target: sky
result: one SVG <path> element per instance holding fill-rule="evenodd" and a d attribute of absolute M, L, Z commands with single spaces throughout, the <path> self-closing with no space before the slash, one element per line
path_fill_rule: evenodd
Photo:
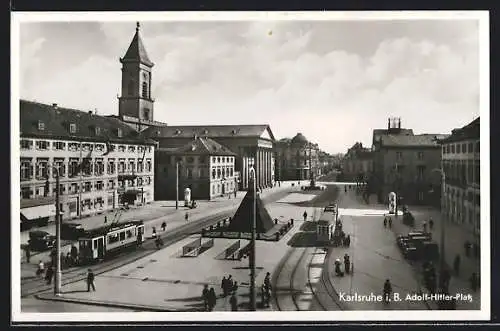
<path fill-rule="evenodd" d="M 152 74 L 152 96 L 155 100 L 154 119 L 173 125 L 250 124 L 269 124 L 276 138 L 292 137 L 299 131 L 326 152 L 333 153 L 346 152 L 356 141 L 370 147 L 373 129 L 387 127 L 387 117 L 401 117 L 402 127 L 413 129 L 415 133 L 450 133 L 452 129 L 466 125 L 479 115 L 479 33 L 477 20 L 426 20 L 258 21 L 193 21 L 141 22 L 140 33 L 150 59 L 155 63 Z M 135 33 L 136 21 L 124 22 L 30 22 L 20 24 L 19 85 L 20 98 L 85 110 L 96 110 L 101 115 L 118 115 L 117 95 L 121 94 L 121 65 L 118 58 L 123 57 Z"/>

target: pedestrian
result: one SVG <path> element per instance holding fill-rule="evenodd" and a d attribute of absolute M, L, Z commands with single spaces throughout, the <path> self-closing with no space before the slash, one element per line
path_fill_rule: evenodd
<path fill-rule="evenodd" d="M 50 285 L 51 284 L 54 272 L 52 265 L 50 265 L 47 269 L 45 277 L 45 281 L 46 280 L 48 285 Z"/>
<path fill-rule="evenodd" d="M 235 294 L 235 292 L 233 292 L 230 299 L 231 311 L 238 311 L 238 307 L 237 298 Z"/>
<path fill-rule="evenodd" d="M 107 216 L 104 216 L 104 223 L 107 223 Z"/>
<path fill-rule="evenodd" d="M 307 219 L 307 215 L 308 217 L 307 211 L 304 211 L 303 215 L 304 221 L 304 223 Z"/>
<path fill-rule="evenodd" d="M 95 277 L 93 271 L 90 269 L 88 269 L 87 278 L 87 290 L 89 293 L 91 289 L 94 291 L 96 291 L 94 281 Z"/>
<path fill-rule="evenodd" d="M 389 228 L 392 228 L 392 218 L 390 217 L 389 216 L 388 221 Z"/>
<path fill-rule="evenodd" d="M 460 264 L 460 255 L 457 254 L 454 260 L 453 267 L 454 265 L 454 270 L 457 276 L 458 274 L 459 276 Z"/>
<path fill-rule="evenodd" d="M 202 297 L 204 305 L 204 311 L 208 311 L 208 307 L 209 307 L 208 303 L 209 295 L 209 291 L 208 284 L 205 284 L 202 293 Z"/>
<path fill-rule="evenodd" d="M 221 288 L 223 292 L 223 297 L 226 297 L 227 295 L 227 280 L 225 276 L 224 276 L 221 282 Z"/>
<path fill-rule="evenodd" d="M 28 244 L 25 248 L 25 252 L 26 258 L 27 263 L 30 263 L 31 253 L 29 246 Z"/>
<path fill-rule="evenodd" d="M 189 216 L 187 212 L 185 214 L 185 221 L 188 222 Z"/>
<path fill-rule="evenodd" d="M 157 234 L 156 232 L 156 228 L 154 227 L 152 227 L 152 238 L 156 238 Z"/>
<path fill-rule="evenodd" d="M 434 222 L 432 218 L 432 216 L 429 220 L 429 227 L 431 231 L 433 230 Z"/>
<path fill-rule="evenodd" d="M 345 272 L 347 275 L 350 271 L 350 258 L 348 254 L 346 253 L 344 256 L 344 262 Z"/>
<path fill-rule="evenodd" d="M 423 225 L 423 232 L 426 233 L 427 231 L 427 224 L 424 220 Z"/>
<path fill-rule="evenodd" d="M 69 267 L 73 266 L 72 261 L 71 254 L 72 253 L 68 252 L 65 258 L 66 262 L 66 265 Z"/>
<path fill-rule="evenodd" d="M 231 289 L 231 293 L 233 293 L 233 294 L 237 292 L 238 287 L 238 283 L 235 281 L 232 285 Z"/>
<path fill-rule="evenodd" d="M 78 254 L 78 250 L 76 246 L 72 244 L 70 252 L 71 254 L 72 263 L 75 265 L 77 264 Z"/>
<path fill-rule="evenodd" d="M 39 276 L 43 275 L 45 272 L 45 266 L 43 262 L 43 261 L 40 260 L 38 266 L 38 268 L 36 272 L 36 275 Z"/>
<path fill-rule="evenodd" d="M 65 257 L 64 253 L 62 251 L 60 254 L 60 261 L 61 269 L 66 268 Z"/>
<path fill-rule="evenodd" d="M 384 295 L 383 299 L 385 303 L 388 303 L 390 300 L 390 296 L 392 292 L 392 286 L 389 279 L 386 279 L 386 280 L 383 287 L 383 291 Z"/>
<path fill-rule="evenodd" d="M 217 298 L 216 297 L 215 291 L 213 287 L 211 287 L 209 291 L 208 298 L 208 309 L 209 311 L 213 311 L 214 307 L 215 307 Z"/>
<path fill-rule="evenodd" d="M 161 226 L 163 233 L 166 229 L 166 222 L 164 222 L 166 221 L 162 222 Z"/>

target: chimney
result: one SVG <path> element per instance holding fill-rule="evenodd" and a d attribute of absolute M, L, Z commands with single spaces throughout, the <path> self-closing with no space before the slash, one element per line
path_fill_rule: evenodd
<path fill-rule="evenodd" d="M 390 124 L 391 120 L 390 117 L 389 119 L 388 117 L 388 131 L 391 127 L 391 122 Z"/>
<path fill-rule="evenodd" d="M 88 114 L 91 115 L 92 115 L 92 111 L 88 111 Z"/>
<path fill-rule="evenodd" d="M 52 105 L 54 109 L 58 109 L 58 104 L 57 103 L 53 103 Z"/>
<path fill-rule="evenodd" d="M 398 118 L 398 129 L 401 129 L 401 118 Z"/>

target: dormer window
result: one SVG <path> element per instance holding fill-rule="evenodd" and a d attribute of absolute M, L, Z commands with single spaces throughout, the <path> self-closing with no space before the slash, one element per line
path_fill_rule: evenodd
<path fill-rule="evenodd" d="M 70 123 L 69 128 L 70 133 L 74 133 L 72 134 L 76 133 L 76 124 L 74 123 Z"/>
<path fill-rule="evenodd" d="M 98 136 L 101 134 L 101 128 L 99 127 L 95 127 L 94 130 L 95 135 Z"/>
<path fill-rule="evenodd" d="M 117 131 L 117 136 L 121 138 L 122 136 L 123 138 L 123 132 L 121 128 L 118 128 Z"/>
<path fill-rule="evenodd" d="M 230 132 L 234 135 L 236 134 L 236 130 L 234 129 Z"/>
<path fill-rule="evenodd" d="M 182 132 L 180 130 L 176 130 L 175 133 L 175 135 L 178 135 Z"/>
<path fill-rule="evenodd" d="M 38 123 L 38 130 L 42 131 L 45 130 L 45 126 L 44 122 L 39 120 Z"/>

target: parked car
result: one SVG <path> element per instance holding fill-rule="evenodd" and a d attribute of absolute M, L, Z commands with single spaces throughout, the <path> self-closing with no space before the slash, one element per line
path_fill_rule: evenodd
<path fill-rule="evenodd" d="M 405 257 L 410 260 L 425 260 L 430 261 L 439 259 L 439 251 L 438 244 L 433 241 L 415 241 L 410 243 L 404 248 L 403 253 Z"/>
<path fill-rule="evenodd" d="M 427 241 L 432 240 L 432 236 L 430 233 L 418 232 L 411 232 L 406 235 L 401 235 L 397 237 L 396 241 L 399 248 L 402 249 L 410 243 L 416 241 Z"/>
<path fill-rule="evenodd" d="M 85 231 L 82 226 L 81 224 L 63 223 L 61 226 L 61 239 L 64 240 L 68 240 L 73 241 L 77 240 L 82 236 L 83 236 Z"/>
<path fill-rule="evenodd" d="M 30 231 L 29 234 L 29 238 L 30 238 L 28 242 L 29 245 L 31 250 L 40 251 L 44 251 L 52 248 L 55 247 L 56 243 L 56 236 L 53 235 L 45 231 L 36 230 L 34 231 Z"/>
<path fill-rule="evenodd" d="M 403 224 L 409 225 L 410 226 L 414 226 L 415 222 L 415 219 L 411 212 L 407 211 L 406 210 L 403 214 Z"/>

